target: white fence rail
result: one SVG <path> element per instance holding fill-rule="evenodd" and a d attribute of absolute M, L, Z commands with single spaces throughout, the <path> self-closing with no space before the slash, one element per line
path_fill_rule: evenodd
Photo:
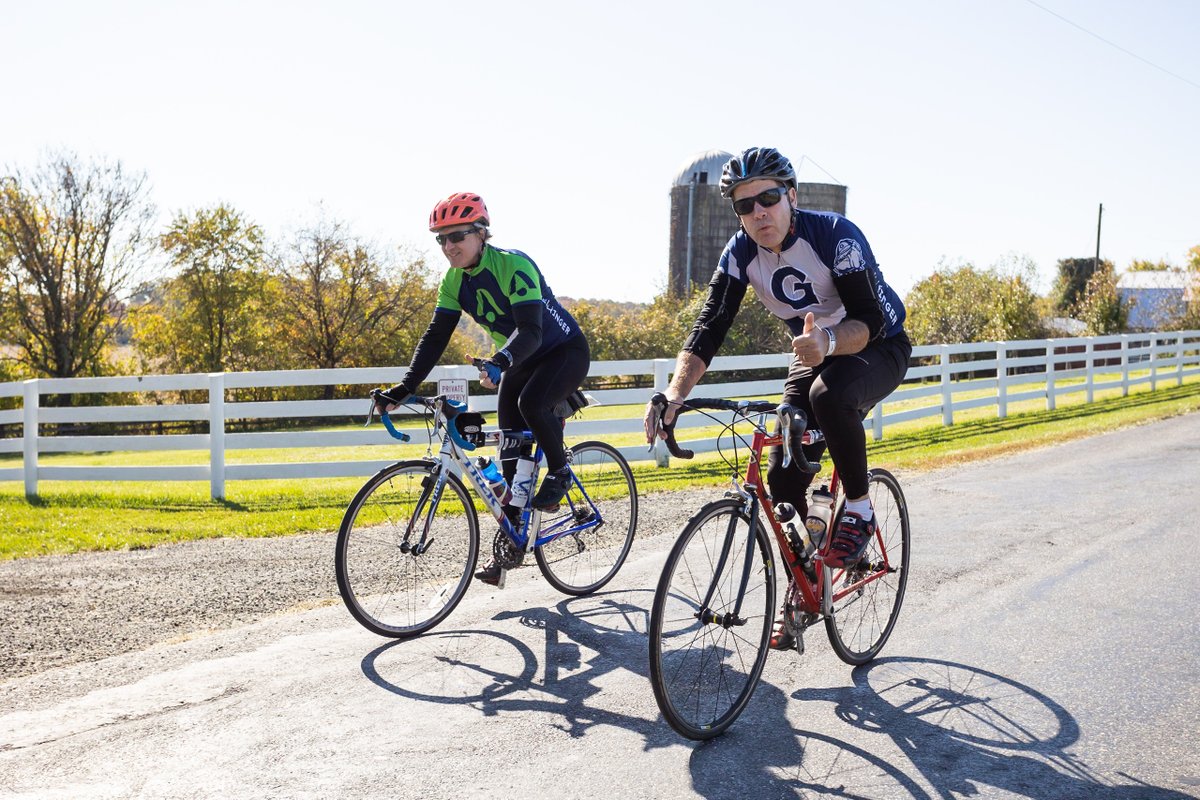
<path fill-rule="evenodd" d="M 322 461 L 258 464 L 229 464 L 228 451 L 297 448 L 317 451 L 331 447 L 396 445 L 381 427 L 359 430 L 226 432 L 229 420 L 364 417 L 367 400 L 229 402 L 225 396 L 232 390 L 277 387 L 391 384 L 402 369 L 372 368 L 33 380 L 0 384 L 0 397 L 22 397 L 22 407 L 0 411 L 0 431 L 21 432 L 0 440 L 0 480 L 24 482 L 26 496 L 36 497 L 40 480 L 93 481 L 209 481 L 212 498 L 224 498 L 226 481 L 289 478 L 323 478 L 372 474 L 391 460 Z M 1148 384 L 1150 389 L 1200 373 L 1200 331 L 925 346 L 916 348 L 905 382 L 872 412 L 863 425 L 879 440 L 888 425 L 935 415 L 950 426 L 957 411 L 995 405 L 999 417 L 1006 417 L 1010 403 L 1034 399 L 1053 409 L 1061 395 L 1082 391 L 1091 403 L 1096 392 Z M 778 397 L 791 354 L 715 358 L 708 373 L 755 369 L 775 369 L 779 374 L 768 380 L 732 383 L 704 383 L 692 393 L 697 396 Z M 40 454 L 159 451 L 208 451 L 208 465 L 40 466 Z M 41 425 L 91 423 L 156 423 L 181 421 L 208 422 L 206 434 L 40 435 Z M 673 359 L 594 362 L 589 373 L 592 377 L 651 375 L 658 390 L 668 385 Z M 85 405 L 86 396 L 102 393 L 144 394 L 187 390 L 207 396 L 207 402 L 181 404 Z M 642 426 L 640 409 L 623 419 L 572 421 L 568 432 L 574 440 L 640 432 Z M 650 388 L 590 391 L 604 405 L 641 404 L 650 396 Z M 661 443 L 654 454 L 641 444 L 620 448 L 628 459 L 667 461 Z M 477 371 L 468 366 L 438 367 L 429 378 L 477 379 Z M 42 395 L 78 395 L 69 407 L 42 406 Z M 471 408 L 486 412 L 495 410 L 495 395 L 472 397 Z M 715 449 L 715 442 L 709 438 L 682 444 L 700 453 Z M 697 415 L 681 419 L 680 429 L 712 424 Z M 20 452 L 22 459 L 4 458 Z"/>

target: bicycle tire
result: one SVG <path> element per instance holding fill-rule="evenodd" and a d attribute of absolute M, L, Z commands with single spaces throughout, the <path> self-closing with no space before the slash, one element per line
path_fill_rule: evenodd
<path fill-rule="evenodd" d="M 479 539 L 478 518 L 470 495 L 458 477 L 448 473 L 441 497 L 431 497 L 435 484 L 436 461 L 412 460 L 389 465 L 367 481 L 349 504 L 339 529 L 335 552 L 335 571 L 340 595 L 353 617 L 370 631 L 386 637 L 406 638 L 425 633 L 446 618 L 461 600 L 469 586 L 478 555 Z M 407 540 L 409 545 L 419 543 L 426 520 L 430 520 L 428 548 L 419 554 L 404 545 L 406 528 L 412 528 Z M 437 504 L 430 513 L 429 502 Z"/>
<path fill-rule="evenodd" d="M 763 524 L 755 524 L 755 566 L 749 577 L 740 615 L 747 620 L 744 627 L 699 622 L 696 615 L 710 584 L 715 588 L 708 607 L 718 615 L 734 610 L 744 565 L 751 521 L 741 500 L 727 499 L 707 504 L 689 520 L 669 554 L 655 592 L 649 627 L 650 678 L 656 700 L 665 719 L 677 733 L 694 740 L 708 740 L 723 733 L 744 710 L 760 679 L 767 655 L 775 605 L 775 581 L 771 545 Z M 722 575 L 715 575 L 722 545 L 727 535 L 733 537 Z"/>
<path fill-rule="evenodd" d="M 575 478 L 558 512 L 543 513 L 541 525 L 543 530 L 557 523 L 573 526 L 585 524 L 595 508 L 601 514 L 601 523 L 577 533 L 560 536 L 535 550 L 535 557 L 542 574 L 555 589 L 568 595 L 581 596 L 595 592 L 612 580 L 628 556 L 636 530 L 638 515 L 638 498 L 635 480 L 627 462 L 613 446 L 597 441 L 586 441 L 570 449 L 570 464 Z M 584 496 L 581 487 L 586 491 L 591 503 Z"/>
<path fill-rule="evenodd" d="M 907 505 L 898 480 L 886 469 L 874 469 L 869 472 L 868 489 L 880 533 L 870 542 L 863 556 L 872 565 L 869 571 L 849 571 L 825 567 L 825 626 L 831 645 L 840 659 L 851 665 L 864 664 L 877 656 L 890 636 L 898 617 L 906 588 L 911 545 L 911 534 Z M 869 575 L 878 574 L 878 578 L 839 598 L 833 598 L 839 586 L 846 587 Z"/>

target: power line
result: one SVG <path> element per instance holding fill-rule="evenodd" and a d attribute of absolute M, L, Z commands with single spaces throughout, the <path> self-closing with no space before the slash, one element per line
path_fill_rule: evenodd
<path fill-rule="evenodd" d="M 1108 45 L 1144 63 L 1200 90 L 1200 84 L 1167 69 L 1089 30 L 1067 18 L 1032 0 L 1025 1 L 1036 7 Z"/>
<path fill-rule="evenodd" d="M 841 185 L 841 182 L 834 176 L 822 167 L 810 157 L 802 155 L 796 167 L 796 172 L 799 172 L 805 161 L 811 163 L 827 176 L 833 180 L 835 184 Z"/>

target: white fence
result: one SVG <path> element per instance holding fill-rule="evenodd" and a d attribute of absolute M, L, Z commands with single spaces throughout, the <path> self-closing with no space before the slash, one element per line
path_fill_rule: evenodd
<path fill-rule="evenodd" d="M 392 384 L 403 368 L 373 368 L 91 378 L 41 379 L 0 384 L 0 397 L 22 397 L 23 407 L 0 411 L 0 431 L 22 431 L 19 437 L 0 438 L 0 455 L 22 453 L 19 467 L 0 467 L 0 480 L 24 481 L 26 496 L 36 497 L 40 480 L 95 481 L 209 481 L 213 498 L 224 499 L 227 480 L 322 478 L 372 474 L 391 460 L 321 461 L 286 463 L 228 464 L 227 451 L 297 448 L 313 451 L 330 447 L 396 445 L 381 426 L 361 430 L 226 432 L 227 421 L 308 418 L 364 418 L 368 400 L 226 402 L 227 391 L 269 387 Z M 913 349 L 914 364 L 903 383 L 863 424 L 879 440 L 888 425 L 938 415 L 945 426 L 953 424 L 955 411 L 995 405 L 999 417 L 1006 417 L 1009 403 L 1042 398 L 1049 410 L 1064 393 L 1083 392 L 1090 403 L 1097 391 L 1118 388 L 1126 395 L 1132 386 L 1148 382 L 1150 389 L 1200 373 L 1200 331 L 926 346 Z M 732 370 L 775 369 L 779 376 L 753 382 L 701 384 L 693 396 L 778 397 L 791 354 L 714 358 L 709 374 Z M 208 451 L 208 466 L 39 466 L 40 454 L 157 451 Z M 113 423 L 151 424 L 182 421 L 207 422 L 208 434 L 44 436 L 38 430 L 44 424 Z M 203 393 L 208 402 L 183 404 L 84 405 L 80 396 L 70 407 L 46 407 L 39 402 L 42 395 L 174 392 L 188 390 Z M 594 377 L 650 375 L 659 390 L 668 384 L 673 359 L 593 362 L 589 375 Z M 572 440 L 636 433 L 643 428 L 639 409 L 623 419 L 571 421 L 568 434 Z M 643 404 L 652 391 L 644 388 L 589 391 L 604 405 Z M 468 366 L 438 367 L 430 377 L 475 380 L 478 372 Z M 667 459 L 660 445 L 654 454 L 643 444 L 619 448 L 629 460 Z M 474 410 L 495 411 L 494 394 L 471 398 Z M 716 449 L 712 437 L 683 444 L 699 453 Z M 712 423 L 697 414 L 680 420 L 680 430 Z"/>

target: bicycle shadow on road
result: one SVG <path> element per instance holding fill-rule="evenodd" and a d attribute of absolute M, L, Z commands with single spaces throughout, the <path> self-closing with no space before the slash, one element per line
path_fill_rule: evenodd
<path fill-rule="evenodd" d="M 647 609 L 652 590 L 622 590 L 563 600 L 552 608 L 534 608 L 503 612 L 492 618 L 499 622 L 516 621 L 521 627 L 544 632 L 544 643 L 528 644 L 530 637 L 493 630 L 456 630 L 431 633 L 413 640 L 390 642 L 366 654 L 360 668 L 372 683 L 396 695 L 423 702 L 473 706 L 485 716 L 543 713 L 560 719 L 552 724 L 573 737 L 581 737 L 593 726 L 608 725 L 632 731 L 644 737 L 649 746 L 663 746 L 679 742 L 672 732 L 654 718 L 649 719 L 616 711 L 598 701 L 604 677 L 622 668 L 644 678 L 648 675 L 646 647 Z M 647 683 L 645 695 L 649 708 L 655 708 Z M 635 599 L 635 595 L 645 595 L 645 605 Z"/>
<path fill-rule="evenodd" d="M 1081 740 L 1078 722 L 1065 708 L 1035 689 L 978 668 L 936 659 L 891 657 L 854 669 L 850 686 L 799 689 L 791 694 L 790 700 L 817 701 L 802 710 L 820 731 L 796 728 L 788 719 L 789 697 L 776 685 L 763 681 L 739 721 L 722 736 L 695 746 L 689 762 L 694 790 L 711 800 L 752 797 L 946 798 L 993 796 L 1093 800 L 1187 800 L 1191 795 L 1153 785 L 1122 772 L 1118 784 L 1090 769 L 1080 756 L 1067 750 Z M 886 736 L 864 747 L 862 736 L 838 735 L 826 710 L 830 702 L 836 719 L 865 731 Z"/>
<path fill-rule="evenodd" d="M 826 734 L 797 730 L 787 718 L 788 698 L 781 689 L 764 680 L 758 686 L 746 710 L 732 727 L 719 737 L 696 745 L 689 760 L 693 789 L 709 800 L 744 800 L 748 798 L 801 798 L 824 797 L 866 798 L 910 798 L 926 800 L 930 797 L 915 780 L 884 757 Z"/>
<path fill-rule="evenodd" d="M 1125 773 L 1118 774 L 1130 784 L 1115 784 L 1088 767 L 1082 758 L 1067 749 L 1081 740 L 1078 722 L 1062 705 L 1031 687 L 980 668 L 938 659 L 890 657 L 854 669 L 853 686 L 823 689 L 801 689 L 792 694 L 793 699 L 832 702 L 838 718 L 862 730 L 886 734 L 942 798 L 987 795 L 989 787 L 1023 798 L 1087 798 L 1091 800 L 1183 800 L 1190 796 L 1171 789 L 1153 786 Z"/>

